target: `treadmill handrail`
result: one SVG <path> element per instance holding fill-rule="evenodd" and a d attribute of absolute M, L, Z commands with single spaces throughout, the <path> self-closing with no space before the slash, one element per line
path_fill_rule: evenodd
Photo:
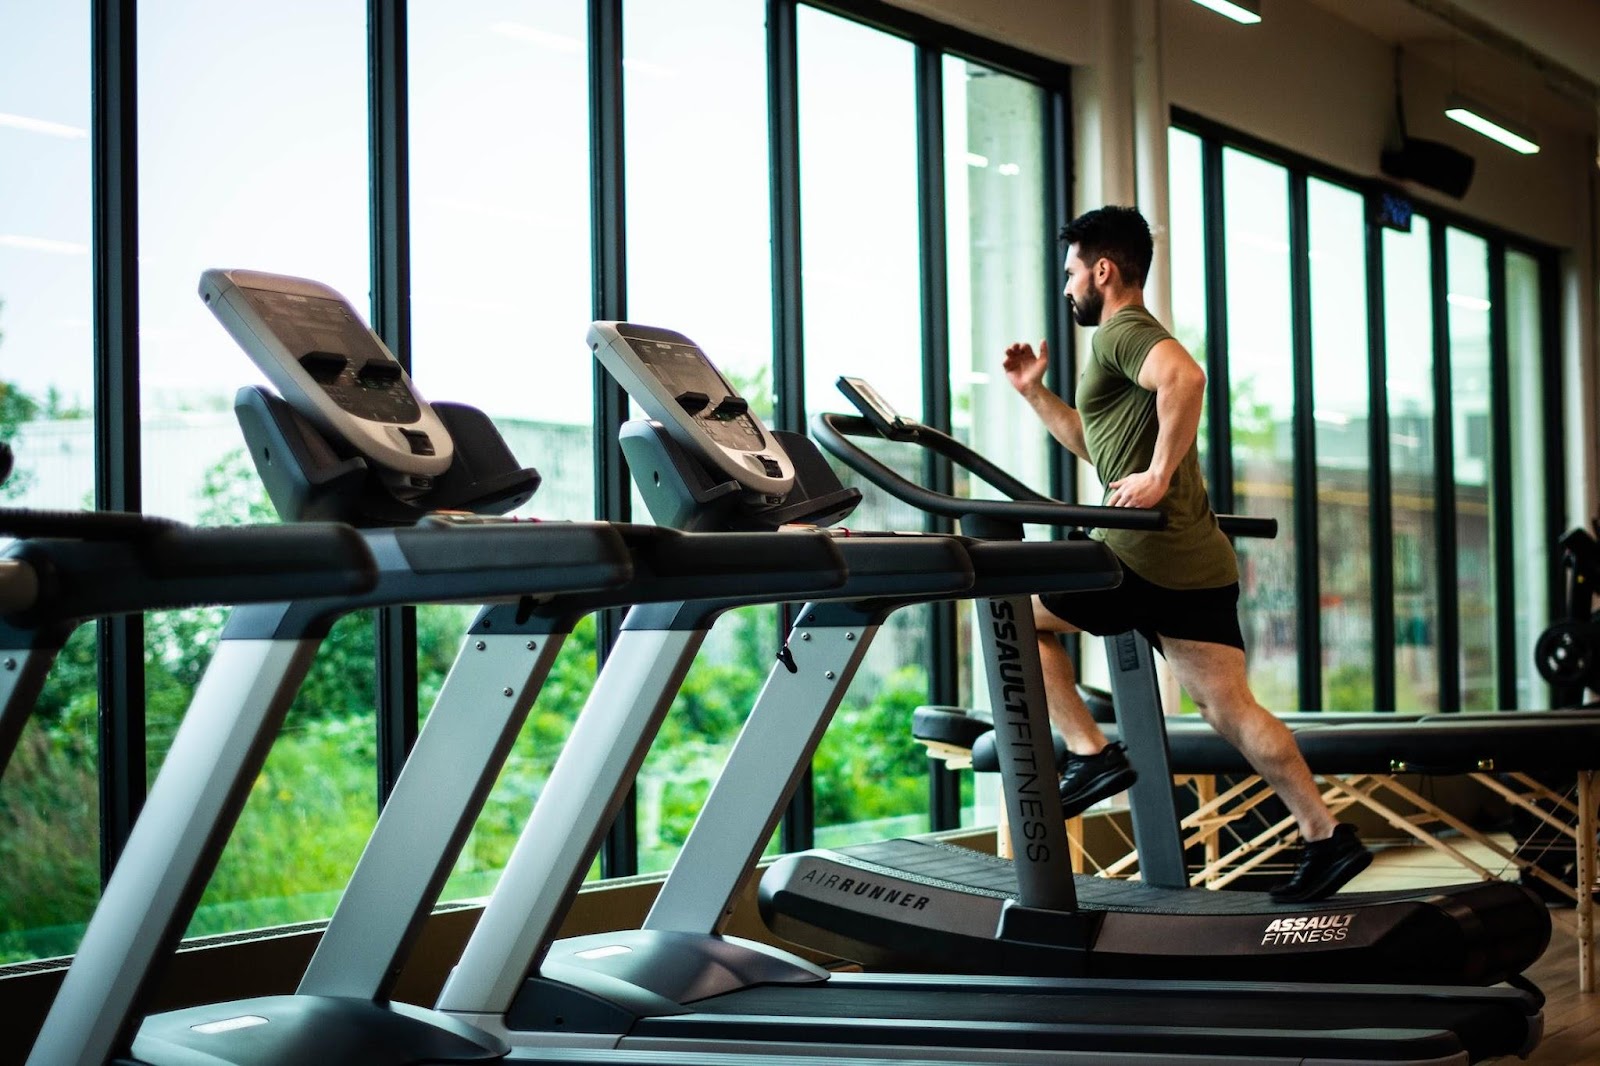
<path fill-rule="evenodd" d="M 883 490 L 918 509 L 954 519 L 975 515 L 1004 521 L 1062 526 L 1158 530 L 1166 527 L 1165 513 L 1149 508 L 1117 508 L 1063 503 L 1036 493 L 948 435 L 921 425 L 915 431 L 915 442 L 946 457 L 1014 498 L 1006 500 L 970 499 L 928 490 L 899 474 L 850 441 L 849 436 L 881 436 L 865 417 L 823 412 L 812 417 L 810 431 L 827 450 Z"/>
<path fill-rule="evenodd" d="M 1079 527 L 1157 530 L 1165 528 L 1166 514 L 1154 509 L 1069 504 L 1037 492 L 950 435 L 919 423 L 892 438 L 884 438 L 868 419 L 860 416 L 823 412 L 812 417 L 810 431 L 828 451 L 879 487 L 917 509 L 956 519 L 973 515 L 1017 522 Z M 979 500 L 931 491 L 902 476 L 850 441 L 850 436 L 868 436 L 905 441 L 928 447 L 1009 496 L 1009 500 Z M 1279 533 L 1278 519 L 1270 517 L 1216 514 L 1220 528 L 1227 536 L 1272 539 Z"/>
<path fill-rule="evenodd" d="M 353 527 L 335 522 L 297 525 L 194 528 L 166 520 L 131 514 L 35 514 L 25 525 L 54 534 L 20 541 L 10 547 L 4 557 L 31 569 L 37 582 L 31 604 L 14 606 L 4 625 L 29 629 L 111 615 L 204 605 L 278 601 L 304 596 L 361 595 L 375 588 L 378 568 L 366 540 Z"/>

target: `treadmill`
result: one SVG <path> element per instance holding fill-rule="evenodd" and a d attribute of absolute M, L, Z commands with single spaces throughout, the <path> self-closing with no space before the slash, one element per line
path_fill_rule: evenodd
<path fill-rule="evenodd" d="M 1171 795 L 1167 745 L 1147 642 L 1133 633 L 1108 639 L 1118 723 L 1140 776 L 1131 798 L 1142 880 L 1128 881 L 1080 875 L 1064 880 L 1061 909 L 1080 919 L 1079 935 L 1013 936 L 1004 928 L 1004 916 L 1032 862 L 1024 846 L 1015 862 L 926 841 L 892 840 L 785 856 L 765 873 L 760 890 L 763 913 L 775 933 L 870 964 L 1021 974 L 1256 980 L 1487 984 L 1516 979 L 1548 946 L 1551 924 L 1545 905 L 1520 885 L 1495 881 L 1400 892 L 1342 894 L 1311 904 L 1276 904 L 1263 892 L 1190 890 Z M 860 379 L 841 379 L 841 385 L 865 415 L 818 414 L 812 431 L 825 448 L 885 491 L 922 509 L 971 524 L 974 517 L 1005 509 L 1022 521 L 1047 521 L 1052 504 L 948 435 L 899 415 Z M 879 462 L 853 441 L 859 437 L 900 441 L 931 449 L 1008 495 L 1001 503 L 967 500 L 928 491 Z M 892 910 L 838 886 L 849 881 L 921 893 L 929 902 L 914 911 Z M 1235 532 L 1251 530 L 1234 519 Z"/>
<path fill-rule="evenodd" d="M 1522 989 L 832 973 L 771 946 L 720 934 L 740 884 L 752 869 L 886 610 L 935 597 L 906 588 L 899 596 L 876 590 L 856 600 L 815 601 L 804 608 L 643 928 L 557 941 L 555 931 L 598 844 L 604 817 L 631 784 L 625 771 L 649 744 L 658 720 L 653 706 L 587 705 L 474 933 L 438 1001 L 437 1008 L 509 1042 L 514 1059 L 538 1062 L 560 1049 L 680 1052 L 691 1057 L 736 1053 L 999 1062 L 1464 1062 L 1530 1050 L 1542 1031 L 1541 997 Z M 1105 546 L 1086 540 L 970 542 L 973 596 L 992 625 L 990 687 L 1004 715 L 1008 805 L 1037 859 L 999 919 L 1007 936 L 1020 943 L 1089 942 L 1100 919 L 1058 906 L 1072 891 L 1028 596 L 1053 587 L 1099 588 L 1120 570 Z M 692 521 L 710 507 L 727 523 L 741 486 L 782 457 L 808 473 L 805 490 L 828 492 L 838 479 L 806 438 L 767 431 L 691 340 L 673 331 L 631 323 L 600 322 L 589 331 L 595 355 L 652 417 L 622 429 L 630 468 L 654 516 Z M 1131 510 L 1004 502 L 994 514 L 1039 514 L 1074 525 L 1159 522 L 1159 515 Z M 854 877 L 834 882 L 834 891 L 914 914 L 930 904 L 921 887 Z M 982 562 L 990 549 L 1026 550 L 1033 561 L 1021 570 Z"/>
<path fill-rule="evenodd" d="M 253 387 L 240 391 L 235 411 L 279 513 L 291 518 L 343 516 L 362 526 L 358 547 L 376 566 L 361 585 L 279 584 L 296 600 L 234 610 L 28 1061 L 34 1064 L 164 1063 L 479 1062 L 501 1057 L 504 1045 L 437 1013 L 374 998 L 314 994 L 274 997 L 140 1018 L 160 964 L 175 949 L 275 735 L 322 638 L 337 618 L 354 610 L 416 602 L 487 602 L 444 685 L 434 719 L 458 730 L 497 715 L 525 716 L 565 635 L 586 610 L 628 601 L 667 573 L 677 583 L 750 586 L 749 568 L 769 561 L 766 541 L 731 535 L 690 535 L 594 522 L 524 522 L 492 517 L 527 500 L 538 485 L 538 472 L 519 467 L 487 417 L 468 407 L 424 402 L 390 353 L 336 292 L 311 281 L 243 271 L 210 271 L 202 278 L 201 296 L 284 395 Z M 803 533 L 789 540 L 789 568 L 775 579 L 779 595 L 816 592 L 843 581 L 842 559 L 827 537 Z M 418 808 L 393 800 L 384 811 L 391 822 Z M 448 782 L 458 767 L 432 769 Z"/>

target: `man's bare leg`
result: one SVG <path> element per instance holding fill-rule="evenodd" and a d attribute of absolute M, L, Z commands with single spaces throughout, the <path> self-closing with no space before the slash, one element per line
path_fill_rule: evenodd
<path fill-rule="evenodd" d="M 1197 704 L 1204 719 L 1242 753 L 1288 807 L 1305 841 L 1328 839 L 1337 825 L 1290 730 L 1256 700 L 1248 684 L 1244 652 L 1228 645 L 1162 637 L 1163 651 L 1180 683 Z"/>
<path fill-rule="evenodd" d="M 1077 689 L 1075 671 L 1070 656 L 1057 638 L 1058 634 L 1078 632 L 1076 628 L 1055 615 L 1042 605 L 1038 597 L 1033 597 L 1034 613 L 1049 716 L 1052 725 L 1065 741 L 1069 751 L 1077 755 L 1090 755 L 1102 751 L 1108 743 L 1108 739 L 1093 718 Z"/>

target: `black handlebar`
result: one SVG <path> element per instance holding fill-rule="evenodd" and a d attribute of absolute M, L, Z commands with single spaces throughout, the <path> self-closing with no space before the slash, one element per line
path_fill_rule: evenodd
<path fill-rule="evenodd" d="M 5 553 L 34 570 L 38 590 L 32 605 L 9 620 L 16 624 L 34 626 L 89 617 L 202 605 L 286 601 L 299 598 L 353 595 L 371 590 L 377 582 L 377 568 L 365 538 L 350 526 L 333 523 L 310 523 L 282 526 L 193 528 L 168 520 L 127 513 L 7 512 L 0 516 L 0 530 L 29 534 Z"/>
<path fill-rule="evenodd" d="M 1157 530 L 1165 527 L 1166 516 L 1156 509 L 1118 508 L 1068 504 L 1040 495 L 947 434 L 923 425 L 916 428 L 913 442 L 938 452 L 1010 497 L 1006 500 L 984 500 L 959 497 L 926 489 L 887 467 L 848 439 L 853 436 L 881 437 L 875 427 L 865 417 L 821 412 L 811 420 L 811 432 L 826 449 L 884 491 L 919 509 L 954 519 L 977 517 L 1008 522 L 1066 526 Z"/>
<path fill-rule="evenodd" d="M 943 431 L 918 423 L 903 426 L 891 438 L 926 447 L 947 458 L 1011 498 L 1006 500 L 978 500 L 934 492 L 900 475 L 851 441 L 849 437 L 885 438 L 867 417 L 821 412 L 811 419 L 811 433 L 827 450 L 878 487 L 915 508 L 955 519 L 975 517 L 1008 522 L 1096 528 L 1155 530 L 1165 528 L 1166 514 L 1154 509 L 1070 504 L 1042 495 Z M 1278 519 L 1251 516 L 1217 515 L 1221 530 L 1229 536 L 1271 539 L 1278 534 Z"/>

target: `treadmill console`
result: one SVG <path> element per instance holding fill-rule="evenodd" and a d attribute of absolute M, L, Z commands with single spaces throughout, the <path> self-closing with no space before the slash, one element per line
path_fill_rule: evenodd
<path fill-rule="evenodd" d="M 838 378 L 837 385 L 840 390 L 873 425 L 880 434 L 891 440 L 905 440 L 914 437 L 920 424 L 914 420 L 900 415 L 866 379 L 849 375 Z"/>
<path fill-rule="evenodd" d="M 450 466 L 454 450 L 450 435 L 429 404 L 417 394 L 401 365 L 338 292 L 316 281 L 251 271 L 211 269 L 202 274 L 199 293 L 213 313 L 290 404 L 333 440 L 342 440 L 377 467 L 389 489 L 402 499 L 424 494 Z"/>
<path fill-rule="evenodd" d="M 776 505 L 794 488 L 795 470 L 788 453 L 692 340 L 674 331 L 624 322 L 601 321 L 592 324 L 586 338 L 597 359 L 651 418 L 662 424 L 670 436 L 691 453 L 716 468 L 727 478 Z"/>

